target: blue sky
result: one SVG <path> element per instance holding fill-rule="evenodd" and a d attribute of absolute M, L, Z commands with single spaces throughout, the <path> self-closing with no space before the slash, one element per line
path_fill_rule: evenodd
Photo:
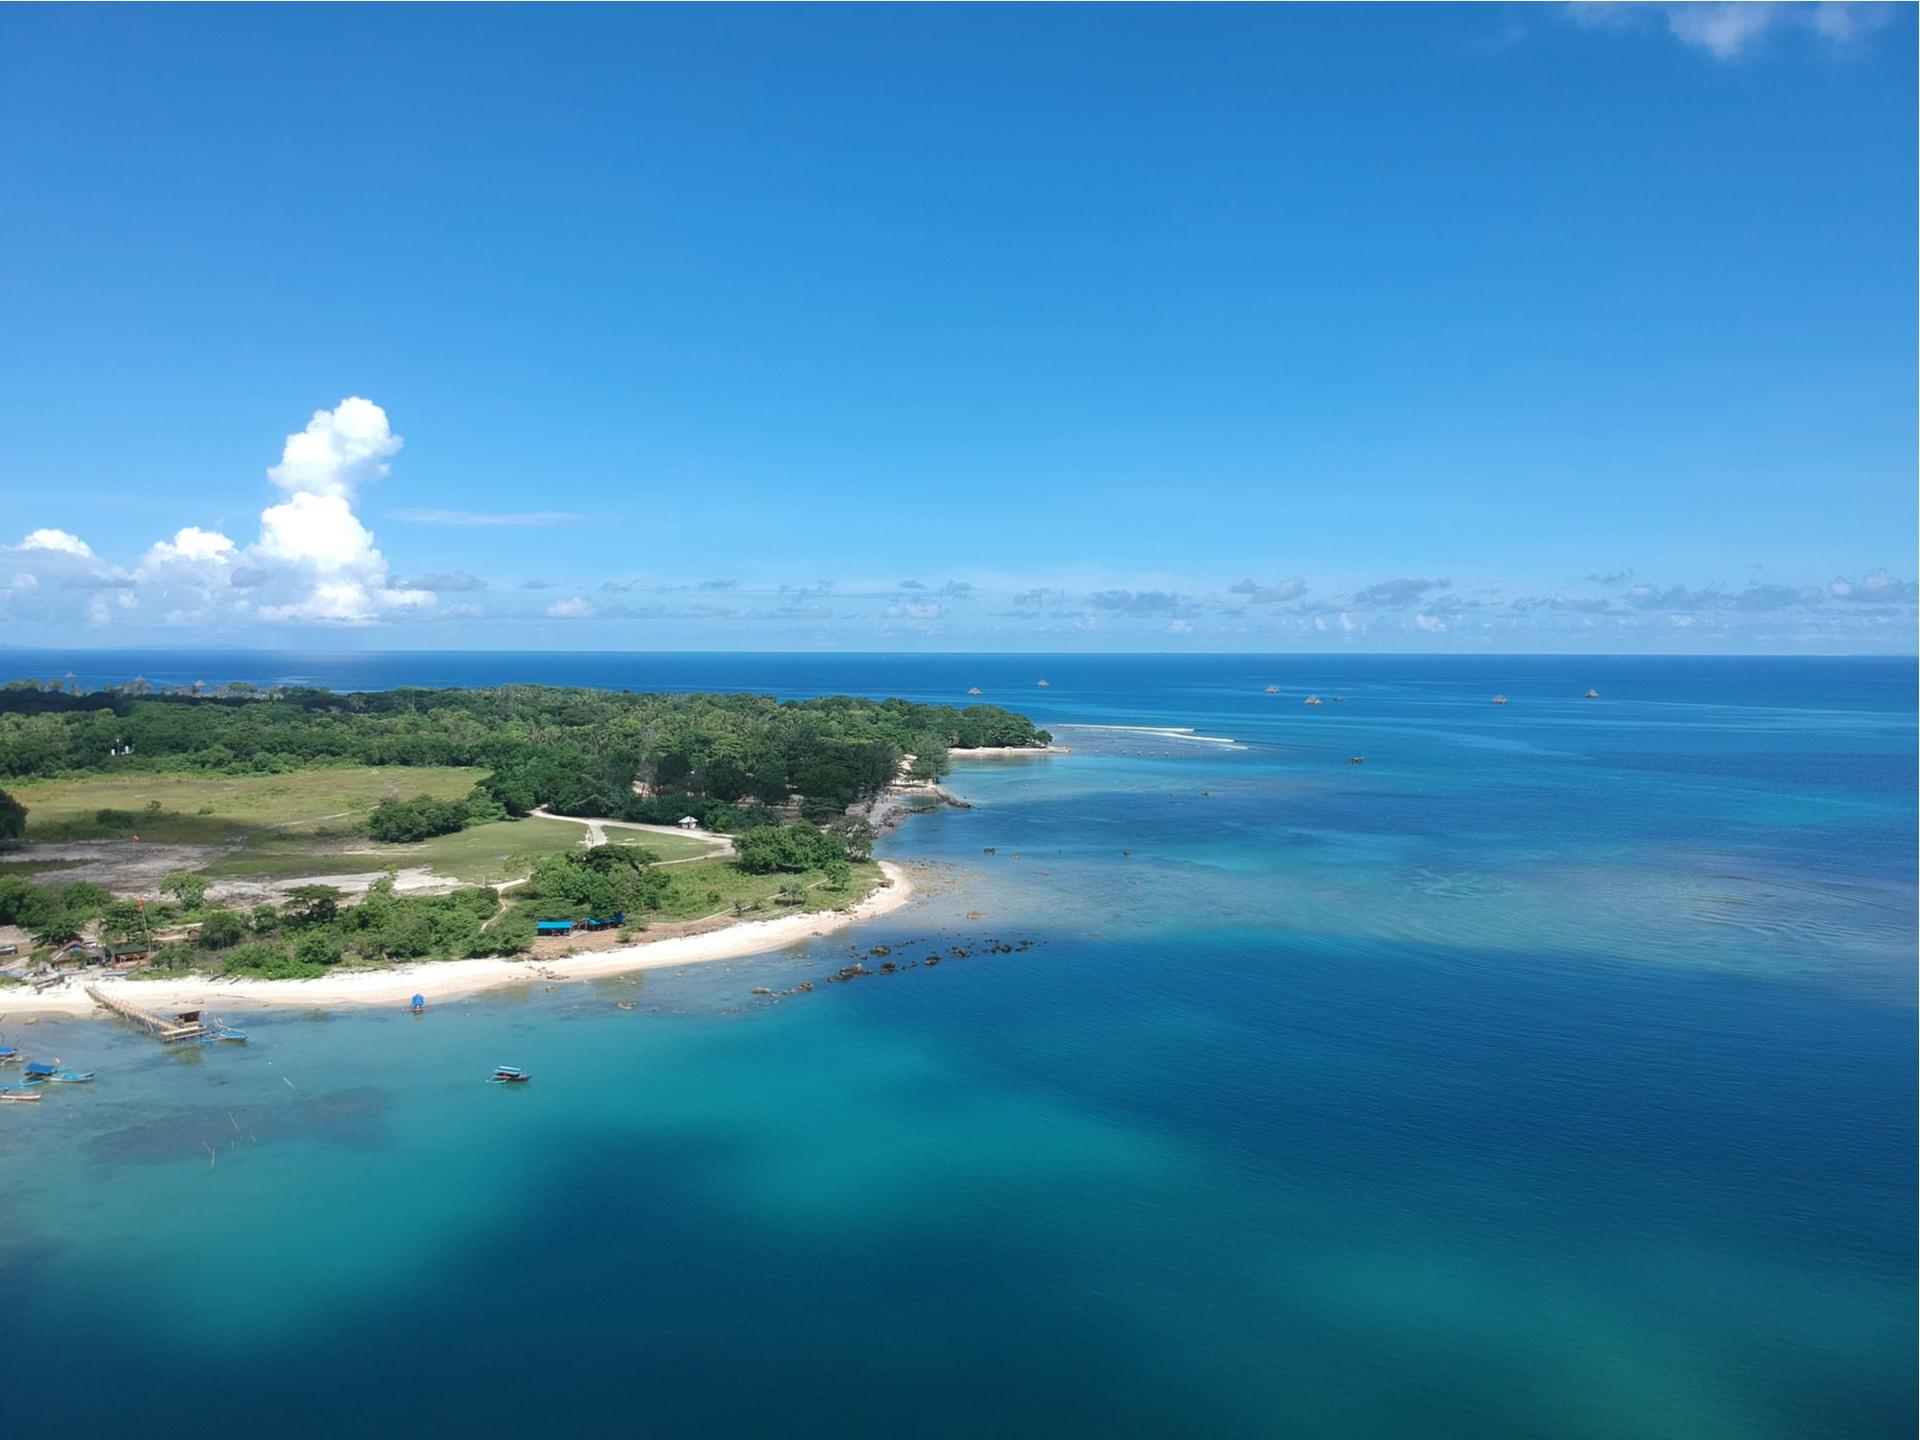
<path fill-rule="evenodd" d="M 246 644 L 677 649 L 1908 651 L 1915 645 L 1915 34 L 1911 7 L 1546 7 L 0 8 L 0 645 Z"/>

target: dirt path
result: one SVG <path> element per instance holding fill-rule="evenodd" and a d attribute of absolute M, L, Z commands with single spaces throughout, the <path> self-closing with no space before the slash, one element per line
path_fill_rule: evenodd
<path fill-rule="evenodd" d="M 607 844 L 606 827 L 676 837 L 694 838 L 708 843 L 712 848 L 702 854 L 657 862 L 661 866 L 683 864 L 725 857 L 735 853 L 731 836 L 704 831 L 689 832 L 676 826 L 598 818 L 588 818 L 559 815 L 542 808 L 535 808 L 530 814 L 544 819 L 565 821 L 585 826 L 585 845 L 594 846 Z"/>

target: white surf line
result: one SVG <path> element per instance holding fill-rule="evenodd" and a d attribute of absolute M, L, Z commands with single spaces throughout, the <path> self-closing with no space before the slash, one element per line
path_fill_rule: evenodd
<path fill-rule="evenodd" d="M 1194 727 L 1163 727 L 1091 724 L 1076 722 L 1063 722 L 1054 725 L 1053 729 L 1084 729 L 1125 732 L 1152 735 L 1170 739 L 1224 745 L 1236 745 L 1241 743 L 1231 737 L 1221 737 L 1198 734 Z"/>

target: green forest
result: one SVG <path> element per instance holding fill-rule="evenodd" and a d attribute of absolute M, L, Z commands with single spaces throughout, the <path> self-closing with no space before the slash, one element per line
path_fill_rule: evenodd
<path fill-rule="evenodd" d="M 915 776 L 937 778 L 954 748 L 1045 745 L 1050 737 L 1023 716 L 989 704 L 960 707 L 847 696 L 791 701 L 746 694 L 647 694 L 539 686 L 339 693 L 315 689 L 259 691 L 237 685 L 218 695 L 140 694 L 137 686 L 83 694 L 16 681 L 0 688 L 0 781 L 133 771 L 274 774 L 333 764 L 479 767 L 487 772 L 482 794 L 454 810 L 385 813 L 380 822 L 393 836 L 435 833 L 487 816 L 522 815 L 540 805 L 565 814 L 670 822 L 690 814 L 712 829 L 737 830 L 763 822 L 750 811 L 798 798 L 803 815 L 827 821 L 888 784 L 909 754 Z"/>

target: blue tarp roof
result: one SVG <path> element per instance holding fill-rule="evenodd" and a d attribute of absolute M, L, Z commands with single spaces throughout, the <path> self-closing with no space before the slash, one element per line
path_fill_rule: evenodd
<path fill-rule="evenodd" d="M 56 1066 L 38 1062 L 28 1062 L 25 1067 L 25 1073 L 49 1075 L 56 1073 Z"/>

